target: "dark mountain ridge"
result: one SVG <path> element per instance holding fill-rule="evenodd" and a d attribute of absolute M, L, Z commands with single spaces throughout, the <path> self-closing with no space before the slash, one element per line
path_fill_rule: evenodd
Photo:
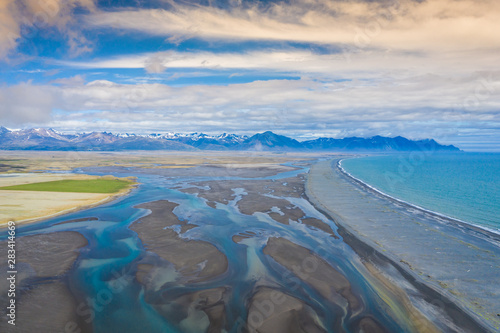
<path fill-rule="evenodd" d="M 96 132 L 77 134 L 64 134 L 52 129 L 38 128 L 18 130 L 12 131 L 4 127 L 0 127 L 0 149 L 7 150 L 81 150 L 104 151 L 139 150 L 238 150 L 271 151 L 373 151 L 381 152 L 431 150 L 455 152 L 460 151 L 457 147 L 450 145 L 441 145 L 432 139 L 416 140 L 410 140 L 400 136 L 394 138 L 378 136 L 368 138 L 350 137 L 341 139 L 329 138 L 321 138 L 300 142 L 294 139 L 268 131 L 256 134 L 250 137 L 233 134 L 209 135 L 201 133 L 181 134 L 176 133 L 143 135 L 127 134 L 119 135 L 107 132 Z"/>

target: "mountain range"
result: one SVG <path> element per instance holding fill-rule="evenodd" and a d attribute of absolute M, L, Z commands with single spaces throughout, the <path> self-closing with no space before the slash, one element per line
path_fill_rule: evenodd
<path fill-rule="evenodd" d="M 407 151 L 429 150 L 450 151 L 460 151 L 457 147 L 450 145 L 441 145 L 432 139 L 416 140 L 410 140 L 400 136 L 394 138 L 378 136 L 368 138 L 350 137 L 341 139 L 329 138 L 321 138 L 299 142 L 297 140 L 268 131 L 256 134 L 250 137 L 233 134 L 209 135 L 201 133 L 182 134 L 172 133 L 141 135 L 127 133 L 123 134 L 115 134 L 107 132 L 96 132 L 76 134 L 65 134 L 52 129 L 38 128 L 15 130 L 10 130 L 4 127 L 0 127 L 0 150 L 82 150 L 105 151 L 138 150 L 246 150 L 279 151 Z"/>

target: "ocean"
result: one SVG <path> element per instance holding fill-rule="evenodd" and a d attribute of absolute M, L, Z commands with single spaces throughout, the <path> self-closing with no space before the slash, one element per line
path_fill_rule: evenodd
<path fill-rule="evenodd" d="M 384 193 L 395 198 L 431 211 L 496 232 L 500 234 L 500 153 L 454 153 L 414 152 L 409 154 L 369 156 L 357 158 L 350 158 L 342 160 L 341 165 L 349 174 Z"/>

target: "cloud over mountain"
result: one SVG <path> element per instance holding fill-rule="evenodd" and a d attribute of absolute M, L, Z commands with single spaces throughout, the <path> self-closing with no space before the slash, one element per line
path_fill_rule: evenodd
<path fill-rule="evenodd" d="M 64 130 L 79 129 L 147 132 L 162 129 L 192 130 L 213 133 L 231 131 L 250 134 L 264 128 L 281 131 L 295 138 L 309 138 L 318 133 L 333 137 L 386 135 L 390 136 L 403 135 L 413 138 L 429 137 L 472 146 L 482 141 L 486 147 L 499 148 L 500 73 L 497 66 L 500 42 L 495 32 L 500 18 L 500 2 L 491 0 L 438 0 L 428 1 L 396 0 L 364 1 L 360 0 L 228 1 L 209 2 L 183 1 L 118 2 L 85 0 L 21 0 L 0 2 L 0 62 L 3 84 L 0 88 L 0 115 L 4 124 L 12 127 L 49 126 Z"/>

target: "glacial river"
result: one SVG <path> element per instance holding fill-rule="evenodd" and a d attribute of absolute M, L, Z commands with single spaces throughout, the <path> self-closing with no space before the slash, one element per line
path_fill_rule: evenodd
<path fill-rule="evenodd" d="M 353 323 L 364 317 L 374 318 L 389 332 L 412 332 L 407 319 L 400 311 L 396 302 L 386 298 L 383 285 L 369 274 L 358 255 L 337 234 L 338 239 L 320 230 L 309 228 L 300 223 L 280 224 L 265 214 L 244 215 L 238 211 L 237 203 L 245 191 L 236 189 L 234 199 L 226 205 L 218 204 L 215 209 L 208 206 L 204 200 L 194 195 L 184 193 L 172 188 L 182 186 L 191 181 L 226 180 L 244 180 L 236 177 L 214 178 L 207 177 L 189 178 L 176 177 L 172 178 L 121 169 L 114 172 L 114 176 L 136 176 L 140 185 L 128 195 L 110 203 L 94 208 L 54 218 L 31 225 L 19 226 L 18 231 L 20 236 L 61 231 L 77 231 L 85 237 L 89 244 L 82 249 L 67 282 L 70 289 L 79 301 L 78 314 L 84 320 L 92 320 L 94 332 L 203 332 L 203 318 L 193 318 L 183 323 L 182 328 L 167 318 L 162 317 L 145 299 L 143 287 L 134 279 L 133 263 L 145 254 L 145 248 L 135 232 L 127 228 L 136 220 L 148 214 L 148 210 L 133 208 L 140 204 L 157 200 L 168 200 L 178 204 L 174 211 L 178 218 L 199 226 L 183 233 L 182 238 L 208 241 L 228 257 L 229 268 L 226 273 L 206 282 L 184 285 L 175 282 L 175 272 L 166 271 L 161 293 L 181 293 L 222 286 L 230 286 L 232 291 L 226 309 L 228 332 L 240 332 L 247 317 L 247 308 L 245 301 L 250 295 L 256 283 L 263 282 L 280 286 L 293 296 L 305 302 L 314 309 L 325 328 L 331 328 L 335 319 L 342 318 L 342 328 L 350 333 Z M 302 280 L 283 278 L 289 275 L 285 268 L 269 260 L 262 251 L 269 237 L 283 237 L 318 254 L 350 281 L 353 292 L 363 304 L 362 309 L 353 314 L 347 307 L 343 308 L 325 299 Z M 300 198 L 285 198 L 304 211 L 307 215 L 324 221 L 336 232 L 335 224 L 311 205 L 307 200 Z M 249 179 L 256 181 L 270 178 L 276 181 L 307 172 L 307 167 L 281 173 L 275 176 Z M 233 235 L 252 230 L 256 235 L 237 244 L 232 239 Z M 97 168 L 76 171 L 94 175 L 110 174 L 109 169 L 102 173 Z M 84 219 L 78 222 L 58 224 L 73 219 Z M 92 306 L 95 317 L 90 319 Z M 102 301 L 93 305 L 94 300 Z"/>

